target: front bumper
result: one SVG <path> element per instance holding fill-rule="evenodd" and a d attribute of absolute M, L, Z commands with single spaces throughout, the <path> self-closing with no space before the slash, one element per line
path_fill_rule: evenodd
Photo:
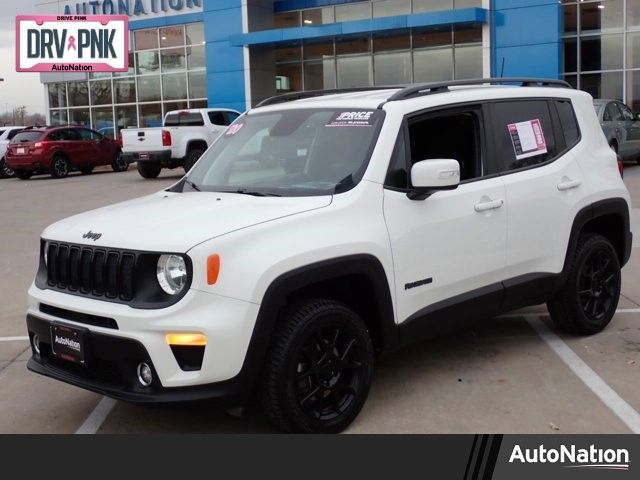
<path fill-rule="evenodd" d="M 40 290 L 33 284 L 29 291 L 29 307 L 27 322 L 30 339 L 37 332 L 44 345 L 39 356 L 34 351 L 28 366 L 32 371 L 116 398 L 138 403 L 173 402 L 216 398 L 233 400 L 236 395 L 251 389 L 244 367 L 249 345 L 259 306 L 251 303 L 194 290 L 188 291 L 184 298 L 170 307 L 154 310 L 133 309 L 129 306 L 76 296 L 50 290 Z M 64 323 L 77 328 L 88 329 L 89 360 L 86 366 L 78 366 L 52 356 L 50 346 L 50 326 L 52 322 Z M 206 334 L 207 342 L 200 370 L 182 370 L 165 337 L 168 332 L 192 332 Z M 149 363 L 153 371 L 154 383 L 144 389 L 137 381 L 136 367 L 141 362 Z M 94 323 L 95 318 L 112 319 L 114 324 Z M 83 321 L 83 314 L 92 322 Z"/>
<path fill-rule="evenodd" d="M 93 332 L 88 336 L 88 350 L 91 356 L 90 364 L 82 366 L 52 356 L 50 343 L 48 343 L 51 322 L 28 314 L 27 321 L 30 343 L 36 333 L 41 338 L 39 355 L 32 349 L 33 355 L 26 365 L 29 370 L 66 383 L 124 401 L 135 403 L 149 404 L 183 402 L 206 400 L 217 400 L 223 404 L 233 405 L 243 402 L 247 387 L 240 377 L 225 381 L 205 385 L 177 388 L 166 388 L 161 385 L 154 365 L 147 351 L 140 342 Z M 141 362 L 146 362 L 151 368 L 155 378 L 149 387 L 143 387 L 136 382 L 137 374 L 137 365 Z"/>

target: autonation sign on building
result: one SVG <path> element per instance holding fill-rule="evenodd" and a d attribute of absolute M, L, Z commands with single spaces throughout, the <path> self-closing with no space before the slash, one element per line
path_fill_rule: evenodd
<path fill-rule="evenodd" d="M 120 15 L 137 16 L 155 13 L 174 11 L 179 12 L 186 8 L 189 9 L 196 7 L 201 7 L 203 0 L 92 0 L 94 1 L 77 2 L 73 4 L 64 5 L 64 14 L 68 15 L 73 13 L 78 14 L 87 14 Z"/>

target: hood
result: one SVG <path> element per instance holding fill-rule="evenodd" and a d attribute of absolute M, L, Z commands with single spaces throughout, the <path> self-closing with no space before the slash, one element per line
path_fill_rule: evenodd
<path fill-rule="evenodd" d="M 201 242 L 241 229 L 280 218 L 328 206 L 332 200 L 332 196 L 298 197 L 257 197 L 238 194 L 207 192 L 174 193 L 159 192 L 148 196 L 94 210 L 67 218 L 51 225 L 42 234 L 43 238 L 64 242 L 136 250 L 176 252 L 185 252 Z"/>

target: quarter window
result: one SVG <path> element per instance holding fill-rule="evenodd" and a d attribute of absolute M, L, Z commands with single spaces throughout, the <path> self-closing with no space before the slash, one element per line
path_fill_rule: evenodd
<path fill-rule="evenodd" d="M 609 102 L 606 107 L 603 117 L 603 121 L 622 121 L 622 114 L 617 106 L 614 102 Z"/>
<path fill-rule="evenodd" d="M 571 148 L 579 140 L 580 134 L 574 111 L 571 102 L 567 100 L 562 100 L 560 101 L 556 101 L 556 107 L 560 123 L 563 133 L 566 147 Z"/>
<path fill-rule="evenodd" d="M 495 137 L 494 141 L 497 155 L 496 171 L 491 173 L 507 172 L 544 163 L 554 158 L 557 153 L 557 147 L 552 126 L 549 104 L 546 100 L 519 100 L 511 101 L 496 102 L 492 104 L 493 117 L 492 121 Z"/>

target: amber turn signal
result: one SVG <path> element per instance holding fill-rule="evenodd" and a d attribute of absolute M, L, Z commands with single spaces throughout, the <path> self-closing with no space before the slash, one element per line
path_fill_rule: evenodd
<path fill-rule="evenodd" d="M 215 284 L 217 281 L 220 269 L 220 258 L 218 254 L 212 254 L 207 259 L 207 284 L 211 285 Z"/>
<path fill-rule="evenodd" d="M 166 341 L 168 345 L 175 346 L 207 346 L 207 339 L 205 335 L 197 333 L 167 333 L 166 336 Z"/>

